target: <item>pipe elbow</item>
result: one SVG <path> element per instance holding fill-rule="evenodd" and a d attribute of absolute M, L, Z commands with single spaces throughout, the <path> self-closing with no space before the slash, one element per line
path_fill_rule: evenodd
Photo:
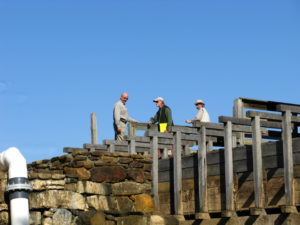
<path fill-rule="evenodd" d="M 8 170 L 8 174 L 9 178 L 18 177 L 26 177 L 27 179 L 27 166 L 25 158 L 23 156 L 17 148 L 13 147 L 11 147 L 1 153 L 0 154 L 0 164 L 2 169 L 7 170 Z"/>

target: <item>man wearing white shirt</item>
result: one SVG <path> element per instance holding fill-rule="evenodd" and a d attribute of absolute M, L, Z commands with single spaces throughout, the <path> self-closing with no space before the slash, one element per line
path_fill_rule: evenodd
<path fill-rule="evenodd" d="M 120 99 L 119 101 L 115 103 L 113 113 L 114 126 L 115 136 L 115 140 L 120 140 L 120 141 L 124 139 L 126 128 L 126 124 L 128 121 L 133 122 L 139 122 L 133 119 L 134 118 L 129 117 L 127 109 L 125 105 L 128 99 L 128 94 L 124 92 L 124 93 L 121 94 Z"/>
<path fill-rule="evenodd" d="M 208 113 L 206 109 L 203 107 L 205 107 L 205 103 L 201 100 L 197 100 L 195 103 L 196 108 L 198 109 L 198 113 L 196 115 L 194 119 L 190 120 L 187 120 L 184 122 L 189 123 L 193 123 L 191 122 L 198 120 L 196 121 L 205 122 L 210 122 L 210 118 Z"/>

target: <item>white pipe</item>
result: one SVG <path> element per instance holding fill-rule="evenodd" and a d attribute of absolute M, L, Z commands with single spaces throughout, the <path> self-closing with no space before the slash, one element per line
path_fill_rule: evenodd
<path fill-rule="evenodd" d="M 9 192 L 10 206 L 11 221 L 11 225 L 29 225 L 29 214 L 28 195 L 28 191 L 31 190 L 31 185 L 28 183 L 27 168 L 26 160 L 25 159 L 17 148 L 12 147 L 0 153 L 0 169 L 7 171 L 8 169 L 8 177 L 9 179 L 7 187 L 7 191 Z"/>

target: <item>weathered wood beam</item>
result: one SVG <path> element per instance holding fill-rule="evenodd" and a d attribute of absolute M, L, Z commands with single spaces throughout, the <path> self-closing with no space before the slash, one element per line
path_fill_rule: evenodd
<path fill-rule="evenodd" d="M 205 126 L 207 130 L 208 129 L 221 130 L 224 130 L 224 125 L 220 123 L 203 122 L 198 121 L 194 121 L 193 123 L 193 127 L 198 127 L 198 128 L 202 126 Z"/>
<path fill-rule="evenodd" d="M 253 166 L 254 185 L 255 201 L 255 206 L 256 210 L 252 210 L 252 213 L 256 215 L 259 214 L 264 214 L 266 213 L 262 210 L 264 207 L 264 201 L 263 175 L 262 156 L 261 139 L 262 139 L 260 127 L 260 118 L 259 116 L 255 116 L 252 120 L 253 140 L 252 152 Z"/>
<path fill-rule="evenodd" d="M 91 113 L 91 138 L 92 144 L 98 144 L 98 138 L 97 123 L 96 115 L 95 113 Z"/>
<path fill-rule="evenodd" d="M 158 211 L 160 207 L 159 206 L 158 186 L 158 148 L 158 138 L 157 136 L 153 136 L 151 139 L 151 153 L 153 158 L 152 167 L 152 189 L 155 206 L 155 209 Z"/>
<path fill-rule="evenodd" d="M 283 119 L 283 116 L 279 114 L 271 113 L 262 112 L 258 111 L 247 111 L 246 113 L 247 117 L 253 117 L 258 116 L 262 119 L 266 119 L 270 121 L 280 121 L 280 123 Z M 296 123 L 300 123 L 300 117 L 294 116 L 292 116 L 291 121 L 291 122 Z"/>
<path fill-rule="evenodd" d="M 132 154 L 136 154 L 137 153 L 136 148 L 136 141 L 135 140 L 131 140 L 129 144 L 129 153 Z M 150 144 L 149 147 L 150 149 Z"/>
<path fill-rule="evenodd" d="M 282 136 L 283 144 L 283 149 L 284 169 L 285 193 L 286 205 L 289 206 L 294 206 L 294 191 L 293 182 L 294 178 L 293 171 L 293 152 L 292 139 L 291 128 L 292 130 L 291 123 L 291 111 L 288 110 L 283 113 L 282 129 L 283 128 Z"/>
<path fill-rule="evenodd" d="M 247 118 L 237 118 L 224 116 L 220 116 L 219 118 L 219 122 L 221 122 L 225 123 L 229 121 L 230 121 L 234 124 L 245 125 L 251 126 L 251 119 Z M 274 128 L 276 128 L 281 129 L 282 127 L 280 122 L 275 122 L 261 121 L 261 127 Z"/>
<path fill-rule="evenodd" d="M 280 104 L 276 106 L 276 110 L 279 111 L 283 112 L 288 111 L 290 111 L 292 113 L 300 113 L 300 106 L 290 105 Z"/>
<path fill-rule="evenodd" d="M 181 150 L 182 146 L 181 139 L 181 132 L 179 131 L 174 133 L 174 141 L 175 143 L 174 148 L 175 146 L 174 153 L 173 163 L 174 175 L 174 207 L 175 207 L 174 211 L 176 215 L 183 215 L 183 211 L 182 192 L 182 169 Z"/>
<path fill-rule="evenodd" d="M 203 125 L 200 129 L 198 152 L 197 157 L 198 155 L 198 183 L 199 191 L 198 195 L 199 199 L 199 213 L 196 214 L 196 218 L 199 219 L 209 219 L 210 217 L 208 213 L 208 209 L 207 190 L 207 162 L 206 155 L 207 157 L 206 140 L 206 129 Z"/>
<path fill-rule="evenodd" d="M 103 150 L 107 150 L 107 146 L 106 145 L 98 144 L 93 145 L 95 144 L 83 144 L 83 148 L 88 149 Z"/>
<path fill-rule="evenodd" d="M 225 164 L 225 182 L 226 202 L 226 210 L 221 214 L 225 217 L 230 217 L 235 215 L 234 210 L 234 197 L 233 192 L 234 188 L 233 169 L 233 164 L 232 143 L 232 123 L 231 121 L 227 121 L 225 125 L 225 136 L 224 140 L 225 144 L 224 152 Z"/>

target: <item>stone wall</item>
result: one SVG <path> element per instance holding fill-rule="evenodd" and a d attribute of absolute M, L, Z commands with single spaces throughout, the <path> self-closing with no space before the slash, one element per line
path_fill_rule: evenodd
<path fill-rule="evenodd" d="M 151 176 L 152 158 L 148 156 L 135 155 L 124 153 L 112 153 L 80 151 L 49 159 L 34 162 L 28 166 L 28 172 L 29 180 L 33 187 L 33 191 L 29 194 L 30 212 L 30 224 L 58 225 L 96 225 L 147 224 L 149 221 L 149 215 L 154 211 L 154 203 L 151 194 Z M 0 198 L 0 221 L 4 224 L 8 224 L 8 202 L 5 198 L 4 194 L 7 178 L 6 173 L 1 173 Z"/>

